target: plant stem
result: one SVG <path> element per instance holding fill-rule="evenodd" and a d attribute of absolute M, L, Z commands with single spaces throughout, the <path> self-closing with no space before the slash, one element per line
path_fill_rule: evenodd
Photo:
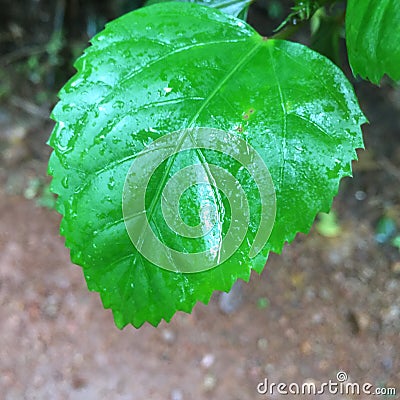
<path fill-rule="evenodd" d="M 302 21 L 298 22 L 295 26 L 294 24 L 286 25 L 285 27 L 275 34 L 269 37 L 269 39 L 279 39 L 283 40 L 288 38 L 295 34 L 304 24 L 307 21 L 305 20 L 306 21 Z"/>
<path fill-rule="evenodd" d="M 269 38 L 272 39 L 283 39 L 283 40 L 288 38 L 295 34 L 305 23 L 309 21 L 314 13 L 313 12 L 310 16 L 310 18 L 297 20 L 296 24 L 291 23 L 287 25 Z M 317 4 L 318 4 L 319 8 L 331 5 L 340 1 L 341 0 L 319 0 Z"/>

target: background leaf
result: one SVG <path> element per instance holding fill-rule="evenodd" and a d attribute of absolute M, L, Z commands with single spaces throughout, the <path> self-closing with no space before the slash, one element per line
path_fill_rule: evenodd
<path fill-rule="evenodd" d="M 350 64 L 355 75 L 359 74 L 362 78 L 367 78 L 373 83 L 378 84 L 385 73 L 396 81 L 400 80 L 400 2 L 397 0 L 349 0 L 347 5 L 346 16 L 346 40 Z"/>
<path fill-rule="evenodd" d="M 298 231 L 307 233 L 318 211 L 328 211 L 342 177 L 351 175 L 351 160 L 356 158 L 355 148 L 363 146 L 360 125 L 365 122 L 351 87 L 341 71 L 326 58 L 300 44 L 277 40 L 266 40 L 240 20 L 209 8 L 187 3 L 163 3 L 134 11 L 112 22 L 92 40 L 92 45 L 76 63 L 77 74 L 64 86 L 52 115 L 57 122 L 49 142 L 54 149 L 49 164 L 49 172 L 53 175 L 52 190 L 58 194 L 58 209 L 64 216 L 61 226 L 73 262 L 82 266 L 89 289 L 99 291 L 105 308 L 112 308 L 117 327 L 131 323 L 137 327 L 147 321 L 156 326 L 162 318 L 168 321 L 177 310 L 190 312 L 196 301 L 208 302 L 214 290 L 228 291 L 238 278 L 248 281 L 252 269 L 261 272 L 270 251 L 280 252 L 285 242 L 293 240 Z M 122 216 L 121 198 L 125 177 L 136 155 L 157 138 L 188 127 L 210 127 L 237 134 L 256 149 L 268 167 L 276 189 L 277 217 L 271 236 L 262 252 L 252 259 L 248 256 L 259 214 L 259 195 L 254 181 L 232 159 L 221 153 L 207 151 L 175 158 L 170 172 L 161 166 L 150 189 L 150 198 L 157 190 L 160 176 L 172 173 L 199 157 L 226 169 L 239 179 L 246 191 L 252 215 L 247 237 L 234 255 L 217 268 L 194 274 L 175 273 L 154 266 L 139 254 L 129 239 Z M 163 238 L 173 246 L 185 243 L 171 236 L 156 212 L 152 223 Z M 190 219 L 193 202 L 202 200 L 204 193 L 199 189 L 183 201 L 181 212 Z M 229 209 L 224 209 L 220 215 L 224 224 L 229 220 Z"/>
<path fill-rule="evenodd" d="M 197 4 L 220 10 L 225 13 L 239 18 L 243 20 L 247 20 L 248 9 L 253 0 L 149 0 L 144 4 L 147 6 L 155 4 L 173 1 L 191 3 Z"/>

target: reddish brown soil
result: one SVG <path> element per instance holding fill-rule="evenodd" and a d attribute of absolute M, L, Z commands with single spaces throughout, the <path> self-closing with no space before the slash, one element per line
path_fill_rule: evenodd
<path fill-rule="evenodd" d="M 342 223 L 343 235 L 335 239 L 324 238 L 314 231 L 307 237 L 301 236 L 279 256 L 271 255 L 267 270 L 260 276 L 254 274 L 250 283 L 244 286 L 244 304 L 231 316 L 222 315 L 214 298 L 209 306 L 197 305 L 192 315 L 178 313 L 170 324 L 162 323 L 158 328 L 143 326 L 139 331 L 129 326 L 121 332 L 114 326 L 110 310 L 103 310 L 98 295 L 87 291 L 80 268 L 71 264 L 62 239 L 58 234 L 59 217 L 55 212 L 36 207 L 31 201 L 1 192 L 0 197 L 0 392 L 5 400 L 24 399 L 243 399 L 268 398 L 257 394 L 256 387 L 264 378 L 277 382 L 325 381 L 334 378 L 339 370 L 345 370 L 354 382 L 370 382 L 376 385 L 396 386 L 400 383 L 399 280 L 385 251 L 375 243 L 370 227 L 363 221 L 348 219 Z M 321 399 L 340 398 L 319 395 Z M 356 396 L 363 400 L 371 397 Z"/>

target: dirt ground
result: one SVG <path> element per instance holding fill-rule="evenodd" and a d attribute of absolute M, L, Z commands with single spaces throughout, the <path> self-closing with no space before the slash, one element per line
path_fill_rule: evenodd
<path fill-rule="evenodd" d="M 249 284 L 243 285 L 242 303 L 234 313 L 227 315 L 221 312 L 216 294 L 208 307 L 199 303 L 191 315 L 177 313 L 170 324 L 163 323 L 157 328 L 146 325 L 138 330 L 128 326 L 121 332 L 114 325 L 111 312 L 103 309 L 98 294 L 88 292 L 80 268 L 71 264 L 58 229 L 60 218 L 56 212 L 36 205 L 29 191 L 30 181 L 45 176 L 49 148 L 43 143 L 51 128 L 50 122 L 35 121 L 21 113 L 15 114 L 6 107 L 1 108 L 0 230 L 0 398 L 7 400 L 32 399 L 93 399 L 166 400 L 201 399 L 242 400 L 281 397 L 258 394 L 256 386 L 266 378 L 271 382 L 321 383 L 336 379 L 338 371 L 346 372 L 350 382 L 370 383 L 377 387 L 400 387 L 400 253 L 395 247 L 376 241 L 376 224 L 381 216 L 390 214 L 395 221 L 399 213 L 399 173 L 400 167 L 398 91 L 389 88 L 378 90 L 362 84 L 359 89 L 362 106 L 372 124 L 364 128 L 368 152 L 360 152 L 361 160 L 356 166 L 354 179 L 345 179 L 334 204 L 342 234 L 334 238 L 323 237 L 314 227 L 309 236 L 299 235 L 293 244 L 286 246 L 282 255 L 272 255 L 262 276 L 254 274 Z M 352 396 L 321 394 L 312 398 L 325 399 L 372 398 L 366 395 Z M 297 398 L 290 394 L 282 398 Z"/>

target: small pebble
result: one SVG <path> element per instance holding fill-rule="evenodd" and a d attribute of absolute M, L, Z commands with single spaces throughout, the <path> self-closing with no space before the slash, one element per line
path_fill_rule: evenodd
<path fill-rule="evenodd" d="M 328 361 L 324 359 L 323 359 L 318 362 L 318 369 L 321 371 L 327 371 L 329 369 L 329 365 L 330 365 Z"/>
<path fill-rule="evenodd" d="M 399 307 L 396 305 L 392 305 L 389 309 L 384 312 L 383 319 L 383 323 L 386 325 L 396 324 L 397 326 L 399 319 L 400 321 L 400 307 Z"/>
<path fill-rule="evenodd" d="M 363 278 L 367 279 L 367 280 L 371 279 L 375 275 L 376 271 L 377 270 L 369 267 L 364 267 L 361 271 L 360 278 Z M 362 280 L 364 279 L 360 279 Z"/>
<path fill-rule="evenodd" d="M 330 290 L 326 288 L 321 288 L 319 292 L 320 297 L 325 300 L 332 300 L 332 294 Z"/>
<path fill-rule="evenodd" d="M 60 306 L 60 301 L 58 297 L 58 296 L 53 295 L 49 295 L 42 306 L 42 311 L 45 316 L 49 318 L 55 318 L 59 310 Z"/>
<path fill-rule="evenodd" d="M 391 279 L 389 280 L 388 280 L 385 286 L 385 289 L 389 292 L 395 292 L 395 293 L 399 292 L 399 289 L 400 283 L 398 279 Z"/>
<path fill-rule="evenodd" d="M 321 324 L 324 320 L 324 315 L 321 313 L 315 313 L 312 317 L 311 321 L 312 321 L 313 324 L 317 325 Z"/>
<path fill-rule="evenodd" d="M 170 398 L 172 400 L 183 400 L 183 394 L 181 390 L 179 389 L 176 389 L 172 390 Z"/>
<path fill-rule="evenodd" d="M 45 380 L 44 380 L 43 376 L 39 375 L 35 375 L 33 378 L 33 384 L 35 387 L 39 387 L 43 384 Z"/>
<path fill-rule="evenodd" d="M 358 201 L 362 201 L 366 199 L 367 195 L 364 191 L 363 191 L 360 190 L 355 193 L 355 197 Z"/>
<path fill-rule="evenodd" d="M 204 369 L 208 369 L 213 365 L 215 360 L 215 356 L 213 354 L 209 353 L 205 355 L 204 356 L 201 361 L 201 365 Z"/>
<path fill-rule="evenodd" d="M 366 314 L 357 310 L 350 310 L 348 314 L 348 320 L 351 326 L 352 330 L 354 334 L 359 334 L 359 333 L 364 331 L 369 327 L 370 323 L 370 317 Z"/>
<path fill-rule="evenodd" d="M 174 343 L 176 339 L 176 335 L 175 334 L 172 330 L 168 329 L 163 329 L 161 334 L 163 339 L 165 343 L 169 344 L 173 344 Z"/>
<path fill-rule="evenodd" d="M 16 144 L 11 147 L 8 148 L 3 154 L 3 160 L 4 164 L 8 167 L 15 167 L 19 164 L 23 162 L 25 160 L 29 158 L 30 154 L 29 155 L 29 150 L 25 144 L 21 143 L 22 144 Z"/>
<path fill-rule="evenodd" d="M 396 274 L 400 274 L 400 261 L 393 263 L 391 267 L 392 272 Z"/>
<path fill-rule="evenodd" d="M 260 338 L 259 340 L 258 338 L 257 345 L 258 349 L 263 350 L 263 351 L 267 350 L 268 346 L 268 340 L 265 338 Z"/>
<path fill-rule="evenodd" d="M 80 389 L 84 388 L 87 384 L 84 378 L 83 378 L 79 376 L 73 376 L 72 379 L 72 387 L 75 389 Z"/>
<path fill-rule="evenodd" d="M 203 386 L 204 390 L 208 392 L 213 390 L 215 388 L 216 384 L 216 379 L 213 375 L 207 374 L 209 375 L 206 375 L 203 382 Z"/>
<path fill-rule="evenodd" d="M 301 351 L 304 355 L 308 355 L 311 354 L 312 350 L 312 346 L 309 341 L 304 341 L 301 345 L 300 347 Z"/>
<path fill-rule="evenodd" d="M 306 300 L 310 301 L 311 300 L 315 299 L 316 295 L 314 288 L 310 287 L 307 287 L 305 290 L 305 296 Z"/>
<path fill-rule="evenodd" d="M 356 316 L 358 325 L 360 329 L 360 331 L 365 331 L 368 327 L 370 324 L 370 319 L 368 315 L 364 313 L 357 313 Z"/>
<path fill-rule="evenodd" d="M 239 309 L 242 304 L 243 300 L 242 292 L 243 290 L 243 281 L 237 281 L 232 287 L 229 293 L 221 292 L 219 299 L 219 307 L 222 312 L 226 314 L 231 314 L 235 312 Z"/>

